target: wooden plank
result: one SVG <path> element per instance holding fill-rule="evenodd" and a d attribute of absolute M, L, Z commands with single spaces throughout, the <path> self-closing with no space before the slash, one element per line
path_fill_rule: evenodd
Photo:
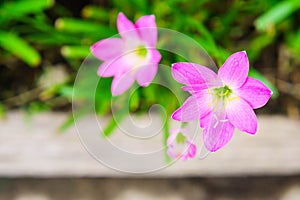
<path fill-rule="evenodd" d="M 26 122 L 23 114 L 19 112 L 10 112 L 5 120 L 0 120 L 0 177 L 129 177 L 136 176 L 131 174 L 118 172 L 104 166 L 94 159 L 85 149 L 81 143 L 74 127 L 63 134 L 58 134 L 57 129 L 62 122 L 66 119 L 67 115 L 63 113 L 44 113 L 33 116 L 30 122 Z M 259 133 L 255 136 L 251 136 L 247 134 L 236 131 L 232 140 L 226 147 L 216 153 L 210 155 L 203 160 L 195 159 L 185 162 L 179 161 L 167 168 L 151 174 L 143 174 L 143 177 L 147 176 L 156 177 L 204 177 L 215 176 L 219 177 L 230 176 L 258 176 L 281 175 L 300 175 L 300 125 L 299 121 L 288 119 L 283 116 L 259 116 Z M 124 137 L 119 132 L 115 132 L 111 139 L 120 145 L 133 146 L 139 146 L 136 148 L 148 148 L 155 147 L 160 140 L 156 139 L 154 144 L 148 143 L 149 147 L 141 145 L 128 143 L 124 142 Z M 89 119 L 85 125 L 88 131 L 89 125 Z M 144 163 L 135 163 L 141 165 Z"/>

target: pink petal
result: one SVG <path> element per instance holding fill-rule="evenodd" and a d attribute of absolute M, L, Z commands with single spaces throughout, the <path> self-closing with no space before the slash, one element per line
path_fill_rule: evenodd
<path fill-rule="evenodd" d="M 233 125 L 228 121 L 217 120 L 213 115 L 213 112 L 205 117 L 204 121 L 210 121 L 208 122 L 210 125 L 204 129 L 203 134 L 203 138 L 204 144 L 207 149 L 212 152 L 214 152 L 225 146 L 231 139 L 233 135 L 234 129 Z"/>
<path fill-rule="evenodd" d="M 189 157 L 191 158 L 195 157 L 197 149 L 195 145 L 193 143 L 189 142 L 187 142 L 189 146 L 188 152 L 187 152 Z"/>
<path fill-rule="evenodd" d="M 132 73 L 129 72 L 121 75 L 119 75 L 114 77 L 112 84 L 111 91 L 113 96 L 117 96 L 120 95 L 130 88 L 130 87 L 134 82 L 134 75 L 133 77 Z"/>
<path fill-rule="evenodd" d="M 210 112 L 200 118 L 200 127 L 203 128 L 208 128 L 211 122 L 212 112 Z"/>
<path fill-rule="evenodd" d="M 212 152 L 216 151 L 221 148 L 229 142 L 232 137 L 232 136 L 234 129 L 233 125 L 230 122 L 227 118 L 226 114 L 226 110 L 224 109 L 223 104 L 222 102 L 219 102 L 216 106 L 214 110 L 204 117 L 202 117 L 200 121 L 200 125 L 203 129 L 204 127 L 203 138 L 204 144 L 207 149 Z"/>
<path fill-rule="evenodd" d="M 146 42 L 148 46 L 153 47 L 155 47 L 157 42 L 157 28 L 154 15 L 150 15 L 148 16 L 143 16 L 137 20 L 136 24 L 136 28 L 138 28 L 139 36 L 140 34 L 141 40 L 142 40 Z"/>
<path fill-rule="evenodd" d="M 209 93 L 207 89 L 203 89 L 195 90 L 194 89 L 190 90 L 190 86 L 184 86 L 183 89 L 188 91 L 195 97 L 197 102 L 196 103 L 195 108 L 196 106 L 199 112 L 199 117 L 201 118 L 208 114 L 209 113 L 213 110 L 212 97 Z"/>
<path fill-rule="evenodd" d="M 245 100 L 241 99 L 237 99 L 235 100 L 229 101 L 226 106 L 226 110 L 227 116 L 229 120 L 233 125 L 235 127 L 240 130 L 251 134 L 255 134 L 257 130 L 257 119 L 255 114 L 252 108 L 251 107 Z"/>
<path fill-rule="evenodd" d="M 189 97 L 180 108 L 175 111 L 172 116 L 173 119 L 179 121 L 189 121 L 198 120 L 206 115 L 211 112 L 213 108 L 211 104 L 212 100 L 212 99 L 206 88 L 205 90 L 201 90 L 194 93 L 193 92 L 193 96 Z"/>
<path fill-rule="evenodd" d="M 187 160 L 188 156 L 189 155 L 185 152 L 181 152 L 184 153 L 180 155 L 180 160 L 185 161 Z M 186 149 L 185 151 L 187 151 Z"/>
<path fill-rule="evenodd" d="M 202 90 L 204 90 L 208 88 L 208 84 L 204 83 L 200 84 L 199 84 L 184 86 L 183 85 L 182 90 L 190 92 L 192 94 L 194 94 Z"/>
<path fill-rule="evenodd" d="M 101 64 L 98 70 L 98 75 L 102 77 L 118 76 L 123 74 L 129 72 L 132 68 L 130 61 L 133 60 L 128 61 L 128 54 L 117 57 L 116 59 L 108 60 Z"/>
<path fill-rule="evenodd" d="M 238 88 L 244 84 L 248 75 L 249 67 L 249 63 L 247 55 L 245 51 L 241 51 L 233 54 L 227 59 L 223 65 L 219 70 L 218 74 L 222 81 L 231 88 Z"/>
<path fill-rule="evenodd" d="M 148 64 L 148 65 L 141 67 L 136 73 L 136 79 L 139 85 L 145 87 L 149 85 L 151 83 L 155 76 L 157 72 L 158 66 L 157 64 Z"/>
<path fill-rule="evenodd" d="M 200 116 L 199 111 L 199 106 L 197 101 L 195 97 L 194 96 L 190 96 L 183 104 L 183 105 L 172 114 L 172 119 L 179 121 L 188 122 L 188 121 L 199 120 Z"/>
<path fill-rule="evenodd" d="M 242 87 L 238 89 L 237 95 L 241 98 L 243 98 L 253 109 L 259 108 L 263 106 L 267 103 L 270 98 L 272 94 L 272 91 L 265 85 L 261 82 L 253 78 L 248 77 L 246 81 Z"/>
<path fill-rule="evenodd" d="M 171 133 L 168 138 L 167 140 L 167 144 L 168 146 L 172 146 L 172 145 L 176 138 L 180 130 L 181 129 L 171 129 L 170 132 Z"/>
<path fill-rule="evenodd" d="M 147 54 L 147 58 L 148 58 L 150 63 L 158 64 L 159 63 L 161 59 L 161 55 L 159 51 L 154 48 L 147 48 L 147 49 L 149 56 L 149 58 Z"/>
<path fill-rule="evenodd" d="M 91 48 L 91 50 L 94 56 L 101 60 L 106 60 L 113 59 L 117 57 L 122 54 L 122 52 L 125 46 L 123 40 L 119 38 L 108 38 L 110 39 L 105 39 L 98 42 L 94 44 Z"/>
<path fill-rule="evenodd" d="M 209 102 L 210 103 L 206 106 L 207 108 L 206 112 L 201 115 L 200 118 L 200 127 L 203 128 L 209 128 L 210 126 L 214 126 L 218 123 L 216 122 L 222 122 L 227 121 L 226 117 L 225 102 L 222 100 L 217 101 L 219 102 L 213 102 L 213 99 L 214 97 L 208 95 L 210 91 L 206 90 L 201 91 L 201 92 L 206 91 L 207 94 L 205 96 L 209 97 L 207 98 L 207 102 Z M 194 96 L 201 102 L 200 98 L 199 98 L 201 94 L 200 92 L 197 93 L 195 93 Z M 213 121 L 216 120 L 218 121 Z"/>
<path fill-rule="evenodd" d="M 177 156 L 173 147 L 168 147 L 167 154 L 172 158 L 177 158 Z"/>
<path fill-rule="evenodd" d="M 187 91 L 193 95 L 199 95 L 203 94 L 200 92 L 205 91 L 206 96 L 211 96 L 211 93 L 210 95 L 207 88 L 216 87 L 221 87 L 223 86 L 221 82 L 217 83 L 217 81 L 213 82 L 215 83 L 207 83 L 209 84 L 205 83 L 192 85 L 184 86 L 183 85 L 182 90 Z M 208 99 L 211 100 L 211 98 Z"/>
<path fill-rule="evenodd" d="M 147 57 L 149 64 L 144 65 L 146 66 L 141 66 L 140 70 L 139 68 L 136 75 L 136 79 L 139 84 L 140 85 L 144 87 L 149 85 L 151 83 L 155 76 L 157 72 L 158 66 L 158 64 L 161 58 L 161 54 L 156 49 L 152 49 L 151 48 L 147 49 L 148 53 Z"/>
<path fill-rule="evenodd" d="M 206 89 L 204 90 L 200 90 L 196 92 L 193 93 L 193 96 L 196 97 L 198 104 L 197 104 L 200 114 L 200 118 L 204 117 L 205 116 L 213 110 L 212 100 L 213 100 L 211 95 L 210 95 L 208 90 Z"/>
<path fill-rule="evenodd" d="M 180 62 L 172 65 L 172 74 L 175 80 L 183 84 L 190 85 L 203 84 L 207 84 L 207 88 L 209 84 L 216 82 L 218 79 L 217 75 L 211 70 L 208 68 L 197 64 L 184 62 Z"/>
<path fill-rule="evenodd" d="M 168 148 L 167 153 L 171 158 L 176 158 L 176 155 L 173 149 L 172 148 Z"/>
<path fill-rule="evenodd" d="M 118 15 L 117 22 L 117 28 L 120 35 L 125 39 L 129 39 L 130 41 L 134 41 L 134 40 L 139 38 L 139 36 L 135 26 L 121 11 Z"/>
<path fill-rule="evenodd" d="M 114 76 L 114 75 L 117 70 L 117 68 L 118 66 L 113 64 L 111 60 L 104 62 L 99 66 L 97 74 L 101 77 L 109 77 Z"/>

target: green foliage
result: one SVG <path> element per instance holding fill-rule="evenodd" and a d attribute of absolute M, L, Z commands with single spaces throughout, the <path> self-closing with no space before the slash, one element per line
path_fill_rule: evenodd
<path fill-rule="evenodd" d="M 40 1 L 32 0 L 19 0 L 17 1 L 7 1 L 0 4 L 0 14 L 1 12 L 0 18 L 0 22 L 6 22 L 10 20 L 14 20 L 19 19 L 29 14 L 38 13 L 39 13 L 46 9 L 50 7 L 54 4 L 54 0 L 38 0 Z"/>
<path fill-rule="evenodd" d="M 74 58 L 76 59 L 80 58 L 84 59 L 90 52 L 90 47 L 88 46 L 63 46 L 61 49 L 61 53 L 64 57 L 74 59 Z"/>
<path fill-rule="evenodd" d="M 0 103 L 0 119 L 3 118 L 4 118 L 5 114 L 5 106 L 4 108 L 3 104 Z"/>
<path fill-rule="evenodd" d="M 41 62 L 44 58 L 42 52 L 51 48 L 60 50 L 62 56 L 72 68 L 67 70 L 72 73 L 66 82 L 44 89 L 39 100 L 45 103 L 51 98 L 63 98 L 71 101 L 74 81 L 77 70 L 82 62 L 90 53 L 90 46 L 99 40 L 116 35 L 116 19 L 118 12 L 124 12 L 130 19 L 135 20 L 143 15 L 154 14 L 158 27 L 172 29 L 188 35 L 200 44 L 216 62 L 219 67 L 230 54 L 237 51 L 246 50 L 252 66 L 250 70 L 249 75 L 262 81 L 272 89 L 274 98 L 278 97 L 278 91 L 262 73 L 264 71 L 254 64 L 260 60 L 266 49 L 279 42 L 286 46 L 293 56 L 299 59 L 300 47 L 299 11 L 300 5 L 299 0 L 267 0 L 263 1 L 255 0 L 248 1 L 244 0 L 227 1 L 207 0 L 167 0 L 163 1 L 157 0 L 131 0 L 125 1 L 113 0 L 103 6 L 87 5 L 81 11 L 82 17 L 73 17 L 72 11 L 65 8 L 52 0 L 19 0 L 17 1 L 4 1 L 0 3 L 0 59 L 13 56 L 17 57 L 32 67 L 41 66 Z M 168 116 L 180 105 L 174 97 L 170 96 L 169 92 L 158 90 L 157 86 L 151 86 L 136 91 L 130 99 L 130 110 L 136 112 L 144 112 L 153 104 L 162 104 L 167 110 Z M 80 100 L 96 101 L 95 109 L 98 114 L 105 115 L 110 114 L 111 96 L 110 90 L 111 78 L 105 78 L 100 81 L 94 97 L 88 90 L 83 90 L 81 94 L 76 97 Z M 178 56 L 161 52 L 164 56 L 163 63 L 168 65 L 183 59 Z M 105 133 L 109 135 L 116 125 L 114 121 L 111 121 Z M 72 117 L 65 124 L 62 129 L 69 127 L 74 122 Z M 32 109 L 37 110 L 43 106 L 31 106 Z M 167 75 L 165 80 L 172 82 Z M 90 84 L 88 79 L 86 85 Z M 273 66 L 264 66 L 270 68 Z M 168 99 L 167 105 L 165 99 Z M 54 13 L 52 17 L 50 13 Z"/>
<path fill-rule="evenodd" d="M 255 24 L 256 28 L 260 31 L 273 31 L 271 30 L 275 28 L 275 25 L 279 24 L 281 22 L 287 17 L 300 8 L 300 4 L 299 0 L 287 0 L 279 2 L 270 8 L 270 9 L 255 20 Z"/>
<path fill-rule="evenodd" d="M 29 65 L 32 66 L 36 66 L 40 63 L 41 59 L 39 53 L 24 40 L 12 33 L 11 33 L 0 31 L 0 46 L 4 49 L 19 57 L 20 58 Z"/>
<path fill-rule="evenodd" d="M 54 0 L 41 0 L 37 1 L 33 0 L 21 0 L 19 1 L 5 1 L 0 4 L 0 29 L 2 30 L 0 33 L 0 47 L 13 55 L 18 57 L 30 66 L 34 67 L 39 65 L 41 61 L 41 57 L 38 51 L 33 47 L 29 44 L 27 40 L 23 38 L 24 30 L 19 29 L 17 26 L 21 27 L 20 23 L 25 26 L 27 26 L 26 31 L 34 27 L 24 22 L 29 15 L 33 15 L 32 19 L 36 18 L 43 16 L 43 11 L 48 8 L 49 8 L 54 4 Z"/>
<path fill-rule="evenodd" d="M 102 25 L 97 23 L 84 20 L 69 18 L 61 18 L 56 20 L 55 25 L 56 28 L 61 31 L 73 33 L 77 34 L 81 34 L 90 36 L 91 38 L 100 37 L 111 37 L 114 32 L 112 31 L 104 25 Z"/>
<path fill-rule="evenodd" d="M 108 11 L 100 7 L 93 5 L 88 5 L 82 10 L 82 14 L 83 18 L 90 19 L 100 20 L 106 22 L 104 21 L 109 21 L 110 15 Z"/>

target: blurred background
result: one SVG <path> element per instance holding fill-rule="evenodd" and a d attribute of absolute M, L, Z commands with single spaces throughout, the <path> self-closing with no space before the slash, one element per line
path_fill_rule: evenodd
<path fill-rule="evenodd" d="M 258 111 L 271 114 L 276 113 L 284 114 L 292 118 L 299 119 L 300 79 L 299 57 L 300 47 L 299 10 L 300 4 L 298 0 L 278 1 L 274 0 L 258 1 L 254 0 L 250 1 L 208 1 L 204 0 L 200 1 L 185 0 L 149 1 L 144 0 L 114 1 L 91 1 L 83 0 L 74 2 L 59 0 L 23 0 L 17 1 L 5 0 L 0 3 L 0 19 L 1 23 L 0 42 L 0 78 L 1 82 L 0 87 L 1 113 L 11 109 L 22 109 L 31 113 L 48 110 L 63 111 L 69 111 L 73 83 L 78 69 L 82 61 L 89 53 L 89 47 L 97 41 L 117 34 L 116 25 L 117 14 L 121 11 L 134 21 L 143 15 L 155 14 L 158 27 L 167 28 L 182 32 L 199 42 L 220 67 L 230 53 L 242 50 L 246 50 L 250 59 L 251 67 L 250 75 L 263 81 L 271 87 L 274 92 L 273 98 L 267 107 Z M 163 55 L 162 64 L 169 64 L 179 60 L 173 55 Z M 103 95 L 109 97 L 110 93 L 109 87 L 110 83 L 109 79 L 100 88 Z M 109 106 L 103 106 L 96 111 L 101 114 L 109 113 Z M 109 98 L 97 99 L 103 105 L 108 105 Z"/>
<path fill-rule="evenodd" d="M 300 0 L 267 0 L 263 1 L 255 0 L 228 0 L 224 1 L 210 0 L 106 0 L 80 0 L 76 1 L 62 0 L 1 0 L 0 5 L 0 115 L 3 120 L 12 112 L 20 111 L 30 117 L 36 114 L 58 112 L 68 116 L 58 124 L 58 129 L 63 132 L 73 126 L 73 120 L 71 116 L 73 84 L 78 70 L 82 62 L 90 52 L 89 48 L 94 43 L 100 40 L 117 34 L 116 25 L 117 13 L 122 12 L 130 19 L 134 21 L 143 15 L 155 14 L 157 27 L 168 28 L 181 32 L 191 37 L 201 44 L 216 63 L 220 66 L 230 54 L 237 51 L 246 50 L 251 64 L 249 75 L 266 83 L 274 92 L 273 97 L 265 107 L 256 111 L 259 115 L 284 115 L 285 118 L 299 122 L 300 112 Z M 116 179 L 112 180 L 67 180 L 63 179 L 47 180 L 28 180 L 28 184 L 34 187 L 38 184 L 41 192 L 57 192 L 56 183 L 69 184 L 79 188 L 83 187 L 88 188 L 94 184 L 100 187 L 120 187 L 127 183 L 132 186 L 144 184 L 149 188 L 150 193 L 158 192 L 154 189 L 156 184 L 165 183 L 162 187 L 172 191 L 181 188 L 188 188 L 183 194 L 183 198 L 200 199 L 277 199 L 277 196 L 268 196 L 262 189 L 263 185 L 273 184 L 271 191 L 278 189 L 281 183 L 296 183 L 300 180 L 298 176 L 249 179 L 247 183 L 256 185 L 247 191 L 246 185 L 240 184 L 246 181 L 246 177 L 212 179 L 206 178 L 176 179 L 171 184 L 167 179 L 161 180 L 157 179 L 133 180 Z M 136 91 L 129 108 L 134 112 L 145 112 L 150 104 L 158 103 L 164 104 L 166 95 L 172 101 L 166 92 L 160 93 L 160 98 L 148 98 L 157 92 L 156 86 Z M 97 88 L 101 95 L 96 96 L 96 110 L 99 115 L 105 116 L 110 114 L 110 90 L 111 78 L 106 78 Z M 0 179 L 0 199 L 15 199 L 4 195 L 27 184 L 26 180 L 12 179 Z M 164 55 L 161 63 L 169 65 L 182 59 L 166 52 L 160 52 Z M 62 194 L 66 196 L 29 197 L 26 199 L 77 199 L 76 195 Z M 99 191 L 90 188 L 91 197 L 82 197 L 81 199 L 97 199 Z M 240 185 L 238 194 L 230 188 L 231 184 Z M 136 199 L 147 199 L 139 194 L 139 189 L 134 192 Z M 206 196 L 202 190 L 215 192 L 216 196 Z M 202 188 L 198 194 L 193 183 L 199 183 Z M 179 106 L 175 100 L 170 109 L 174 110 Z M 107 192 L 102 199 L 113 198 Z M 66 190 L 68 194 L 73 190 L 68 185 Z M 129 194 L 129 198 L 126 192 L 124 199 L 133 199 Z M 300 192 L 295 190 L 298 198 L 294 199 L 300 199 Z M 171 199 L 183 199 L 175 195 Z M 6 161 L 0 160 L 0 165 Z M 242 196 L 243 192 L 248 198 Z"/>

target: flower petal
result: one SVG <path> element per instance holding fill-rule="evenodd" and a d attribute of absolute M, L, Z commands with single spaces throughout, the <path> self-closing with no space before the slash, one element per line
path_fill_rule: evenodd
<path fill-rule="evenodd" d="M 242 87 L 238 89 L 237 95 L 241 98 L 243 98 L 253 109 L 259 108 L 263 106 L 267 103 L 270 98 L 272 94 L 272 91 L 265 85 L 260 81 L 250 77 L 248 77 L 246 81 Z"/>
<path fill-rule="evenodd" d="M 101 77 L 109 77 L 114 76 L 115 72 L 116 74 L 117 68 L 118 66 L 114 64 L 110 61 L 106 61 L 104 62 L 99 66 L 97 74 Z"/>
<path fill-rule="evenodd" d="M 192 94 L 198 93 L 199 91 L 204 90 L 208 88 L 208 85 L 205 83 L 201 84 L 199 84 L 184 86 L 182 86 L 182 90 L 190 92 Z"/>
<path fill-rule="evenodd" d="M 168 147 L 167 154 L 172 158 L 177 158 L 177 156 L 173 147 Z"/>
<path fill-rule="evenodd" d="M 189 121 L 198 120 L 200 119 L 198 102 L 194 96 L 190 96 L 183 104 L 182 106 L 175 111 L 172 115 L 172 119 L 179 121 L 187 122 Z"/>
<path fill-rule="evenodd" d="M 117 96 L 120 95 L 130 88 L 130 87 L 134 82 L 134 75 L 133 77 L 132 73 L 129 72 L 121 75 L 119 75 L 114 77 L 112 84 L 111 91 L 113 96 Z"/>
<path fill-rule="evenodd" d="M 192 96 L 187 99 L 180 108 L 179 108 L 171 115 L 174 120 L 186 122 L 189 121 L 198 120 L 203 117 L 210 113 L 213 109 L 212 105 L 210 105 L 212 100 L 210 94 L 209 96 L 208 90 L 201 90 L 196 93 Z"/>
<path fill-rule="evenodd" d="M 120 35 L 125 39 L 129 39 L 130 41 L 134 41 L 134 40 L 139 38 L 138 31 L 137 33 L 136 27 L 121 11 L 118 15 L 117 22 L 117 28 Z"/>
<path fill-rule="evenodd" d="M 158 66 L 157 64 L 148 64 L 148 65 L 141 67 L 136 73 L 136 79 L 139 85 L 145 87 L 149 85 L 151 83 L 155 76 L 157 72 Z"/>
<path fill-rule="evenodd" d="M 91 47 L 91 51 L 95 57 L 101 60 L 106 60 L 113 59 L 117 57 L 122 54 L 122 52 L 125 46 L 123 40 L 119 38 L 110 38 L 108 39 L 100 40 Z"/>
<path fill-rule="evenodd" d="M 195 157 L 197 149 L 197 148 L 193 143 L 189 142 L 187 142 L 189 146 L 188 152 L 188 156 L 191 158 Z"/>
<path fill-rule="evenodd" d="M 211 122 L 211 120 L 212 112 L 209 112 L 208 114 L 200 118 L 200 127 L 206 129 L 204 128 L 208 128 Z"/>
<path fill-rule="evenodd" d="M 137 32 L 138 31 L 141 38 L 141 40 L 145 41 L 150 47 L 155 47 L 157 42 L 157 28 L 154 15 L 149 15 L 147 16 L 143 16 L 137 20 L 136 24 L 136 28 L 138 28 Z"/>
<path fill-rule="evenodd" d="M 168 146 L 172 146 L 174 141 L 175 141 L 176 138 L 181 129 L 172 129 L 168 131 L 170 132 L 170 134 L 167 140 L 167 144 Z"/>
<path fill-rule="evenodd" d="M 196 92 L 193 93 L 193 96 L 196 97 L 198 104 L 197 104 L 199 112 L 200 118 L 204 117 L 205 116 L 213 110 L 213 108 L 212 101 L 213 101 L 212 97 L 207 89 L 203 90 L 200 90 Z"/>
<path fill-rule="evenodd" d="M 213 71 L 206 67 L 197 64 L 185 62 L 179 62 L 172 65 L 172 74 L 175 80 L 183 84 L 190 85 L 203 84 L 207 84 L 206 88 L 209 87 L 209 84 L 216 82 L 218 79 L 217 75 Z"/>
<path fill-rule="evenodd" d="M 234 129 L 233 125 L 228 121 L 224 121 L 216 119 L 213 115 L 213 113 L 212 113 L 208 115 L 202 120 L 208 121 L 210 125 L 204 129 L 203 134 L 203 138 L 204 144 L 207 149 L 212 152 L 214 152 L 225 146 L 231 139 L 233 135 Z"/>
<path fill-rule="evenodd" d="M 252 108 L 251 107 L 245 100 L 241 99 L 237 99 L 235 100 L 229 101 L 226 106 L 226 110 L 227 116 L 229 120 L 233 125 L 235 127 L 241 131 L 246 132 L 251 134 L 255 134 L 257 130 L 257 119 L 255 114 Z"/>
<path fill-rule="evenodd" d="M 119 76 L 128 72 L 132 69 L 134 59 L 131 58 L 133 57 L 129 55 L 131 54 L 125 54 L 121 56 L 120 56 L 115 59 L 106 61 L 101 64 L 98 70 L 98 75 L 102 77 Z"/>
<path fill-rule="evenodd" d="M 218 75 L 226 85 L 227 85 L 231 88 L 238 88 L 244 84 L 248 75 L 249 67 L 249 63 L 247 55 L 245 51 L 241 51 L 233 54 L 228 58 L 219 70 Z"/>
<path fill-rule="evenodd" d="M 161 58 L 161 54 L 155 49 L 150 48 L 146 50 L 148 51 L 147 56 L 145 63 L 146 62 L 150 63 L 148 64 L 144 64 L 144 66 L 140 66 L 136 74 L 136 79 L 139 84 L 140 85 L 144 87 L 148 86 L 151 83 L 155 76 L 157 72 L 158 66 L 158 64 Z"/>
<path fill-rule="evenodd" d="M 147 55 L 147 59 L 149 59 L 149 62 L 152 63 L 156 64 L 160 62 L 161 58 L 161 54 L 160 53 L 157 49 L 153 48 L 149 48 L 148 46 L 147 51 L 148 51 Z"/>

